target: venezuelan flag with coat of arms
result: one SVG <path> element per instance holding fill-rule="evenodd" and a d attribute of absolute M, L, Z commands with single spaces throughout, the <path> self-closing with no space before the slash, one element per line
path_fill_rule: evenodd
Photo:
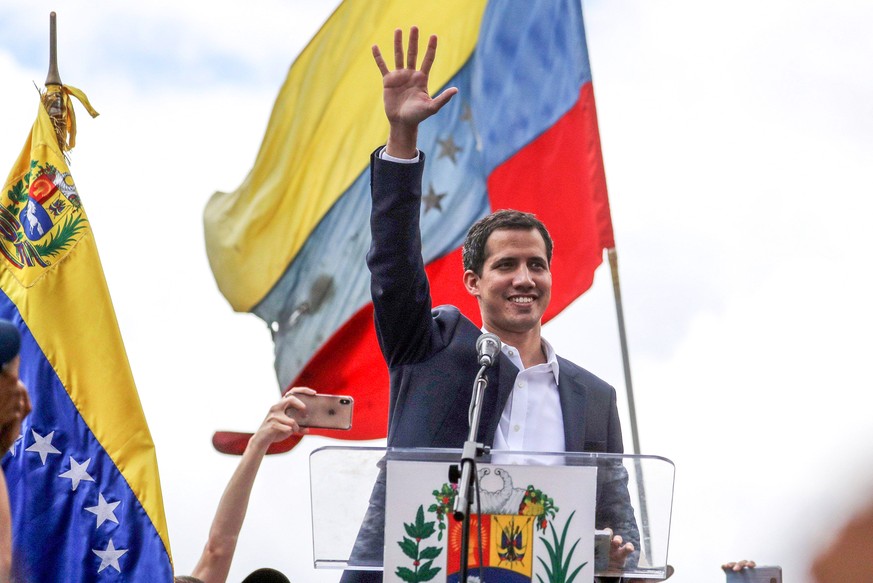
<path fill-rule="evenodd" d="M 355 425 L 350 432 L 332 436 L 365 439 L 386 436 L 388 375 L 375 336 L 365 257 L 369 244 L 369 154 L 386 139 L 388 129 L 382 105 L 380 76 L 371 56 L 370 46 L 392 47 L 393 29 L 419 25 L 423 38 L 437 33 L 440 47 L 430 77 L 431 92 L 456 85 L 460 94 L 419 129 L 419 148 L 429 155 L 423 180 L 422 231 L 423 253 L 435 305 L 453 303 L 475 322 L 479 319 L 477 303 L 462 287 L 461 246 L 470 224 L 496 209 L 511 208 L 534 213 L 548 226 L 555 240 L 552 301 L 544 319 L 549 320 L 590 287 L 604 250 L 614 246 L 580 0 L 533 2 L 518 0 L 448 0 L 441 2 L 383 1 L 342 3 L 293 64 L 276 103 L 255 166 L 236 192 L 214 194 L 204 215 L 207 254 L 219 287 L 236 311 L 252 311 L 270 325 L 275 343 L 277 377 L 281 386 L 302 385 L 355 397 Z"/>
<path fill-rule="evenodd" d="M 31 133 L 0 194 L 0 317 L 16 324 L 22 336 L 20 375 L 30 394 L 33 410 L 23 423 L 21 436 L 2 460 L 8 484 L 13 524 L 13 580 L 31 583 L 140 582 L 171 582 L 173 575 L 162 496 L 153 443 L 139 401 L 87 215 L 57 139 L 51 118 L 41 104 Z M 79 97 L 94 116 L 85 96 L 73 88 L 54 86 L 49 91 L 63 91 L 70 117 L 69 93 Z"/>

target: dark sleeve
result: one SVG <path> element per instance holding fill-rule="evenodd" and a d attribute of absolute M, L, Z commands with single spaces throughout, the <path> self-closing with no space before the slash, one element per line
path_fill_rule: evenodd
<path fill-rule="evenodd" d="M 615 534 L 622 536 L 624 542 L 631 542 L 634 546 L 635 552 L 628 560 L 628 565 L 635 565 L 638 559 L 640 548 L 640 533 L 630 499 L 628 487 L 628 473 L 621 461 L 601 459 L 598 463 L 597 496 L 596 508 L 595 527 L 599 529 L 611 528 Z"/>
<path fill-rule="evenodd" d="M 388 367 L 423 360 L 433 351 L 433 344 L 439 341 L 438 329 L 431 315 L 432 302 L 421 250 L 420 219 L 421 185 L 424 162 L 423 152 L 418 163 L 406 164 L 380 160 L 377 149 L 371 157 L 371 193 L 372 197 L 371 226 L 372 242 L 366 259 L 371 275 L 371 292 L 374 306 L 376 333 Z"/>
<path fill-rule="evenodd" d="M 627 566 L 635 566 L 639 560 L 640 546 L 640 534 L 633 507 L 631 503 L 628 487 L 628 472 L 621 460 L 605 459 L 598 462 L 598 486 L 595 522 L 598 529 L 611 528 L 615 534 L 621 535 L 624 541 L 634 544 L 635 551 L 628 559 Z M 607 452 L 624 454 L 621 427 L 617 407 L 615 390 L 610 386 L 610 398 L 607 433 Z"/>
<path fill-rule="evenodd" d="M 622 432 L 617 406 L 616 393 L 614 388 L 610 387 L 610 400 L 607 435 L 607 452 L 623 454 L 624 452 Z"/>
<path fill-rule="evenodd" d="M 385 516 L 386 486 L 387 481 L 384 457 L 379 463 L 380 470 L 373 488 L 366 513 L 349 558 L 349 567 L 382 567 L 384 562 L 384 538 Z M 372 578 L 371 572 L 356 570 L 346 570 L 340 583 L 361 583 L 371 581 L 382 581 L 382 571 L 377 571 L 378 578 Z"/>

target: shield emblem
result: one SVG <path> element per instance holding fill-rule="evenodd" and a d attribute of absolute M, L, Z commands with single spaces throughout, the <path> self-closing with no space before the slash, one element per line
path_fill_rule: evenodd
<path fill-rule="evenodd" d="M 502 514 L 487 514 L 481 516 L 471 515 L 470 538 L 468 557 L 468 575 L 478 577 L 483 580 L 498 583 L 512 583 L 531 582 L 533 575 L 534 539 L 534 517 L 529 516 Z M 450 516 L 448 529 L 447 582 L 455 583 L 459 581 L 462 524 Z"/>

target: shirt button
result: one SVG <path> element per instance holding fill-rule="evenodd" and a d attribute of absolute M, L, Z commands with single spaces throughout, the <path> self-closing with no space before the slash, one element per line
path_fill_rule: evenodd
<path fill-rule="evenodd" d="M 515 354 L 513 350 L 509 350 L 508 352 L 509 356 L 514 356 L 514 354 Z"/>
<path fill-rule="evenodd" d="M 514 424 L 513 430 L 516 432 L 520 431 L 520 425 L 516 424 L 515 426 Z"/>
<path fill-rule="evenodd" d="M 521 381 L 518 381 L 518 387 L 520 388 L 524 388 L 525 386 L 525 382 L 523 380 L 519 380 Z"/>

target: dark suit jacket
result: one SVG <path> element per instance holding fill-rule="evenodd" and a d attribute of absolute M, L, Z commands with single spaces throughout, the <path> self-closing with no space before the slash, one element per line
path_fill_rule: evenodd
<path fill-rule="evenodd" d="M 366 260 L 370 270 L 377 336 L 390 373 L 388 447 L 425 447 L 462 448 L 468 434 L 468 411 L 474 380 L 479 369 L 475 343 L 482 331 L 452 305 L 432 308 L 430 290 L 422 259 L 419 222 L 424 153 L 417 164 L 402 164 L 384 161 L 375 154 L 371 158 L 372 213 L 371 220 L 372 244 Z M 564 423 L 566 451 L 623 453 L 622 438 L 614 388 L 590 373 L 559 356 L 560 380 L 558 388 Z M 518 371 L 508 358 L 501 353 L 495 366 L 488 369 L 488 385 L 481 414 L 478 442 L 491 445 Z M 384 508 L 384 483 L 380 480 L 374 489 L 370 508 L 353 555 L 364 561 L 377 538 L 381 546 L 382 526 L 379 522 Z M 622 473 L 617 478 L 625 518 L 630 506 L 627 500 L 626 475 Z M 359 574 L 350 579 L 348 572 L 343 580 L 381 581 L 381 574 Z M 615 489 L 600 487 L 600 491 L 610 498 Z M 381 561 L 381 547 L 373 561 Z M 598 506 L 605 501 L 599 494 Z"/>
<path fill-rule="evenodd" d="M 482 331 L 453 306 L 443 306 L 433 309 L 422 257 L 419 229 L 421 182 L 424 154 L 417 165 L 385 162 L 374 155 L 371 160 L 371 182 L 373 205 L 371 217 L 372 243 L 367 259 L 370 271 L 377 335 L 390 372 L 390 392 L 388 445 L 396 447 L 462 447 L 468 432 L 467 412 L 478 367 L 475 343 Z M 559 357 L 560 377 L 559 392 L 564 421 L 566 450 L 623 453 L 623 445 L 614 389 L 595 375 Z M 495 366 L 488 369 L 489 383 L 481 418 L 479 441 L 491 445 L 518 370 L 501 352 Z"/>

